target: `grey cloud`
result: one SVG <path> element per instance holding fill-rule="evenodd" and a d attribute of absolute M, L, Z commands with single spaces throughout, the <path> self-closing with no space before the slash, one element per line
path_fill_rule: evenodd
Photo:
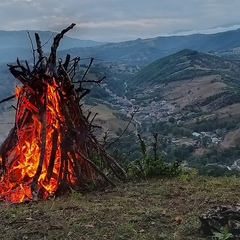
<path fill-rule="evenodd" d="M 72 0 L 65 1 L 53 0 L 1 0 L 0 5 L 0 29 L 9 30 L 31 29 L 38 30 L 49 30 L 58 31 L 67 26 L 72 22 L 77 22 L 77 27 L 69 34 L 83 39 L 89 39 L 105 41 L 118 41 L 130 39 L 152 37 L 183 29 L 207 29 L 216 26 L 234 23 L 238 23 L 238 9 L 240 9 L 240 0 L 172 0 L 149 0 L 145 1 L 137 0 Z"/>

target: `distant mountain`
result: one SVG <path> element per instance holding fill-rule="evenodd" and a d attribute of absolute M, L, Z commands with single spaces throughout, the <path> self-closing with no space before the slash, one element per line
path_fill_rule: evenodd
<path fill-rule="evenodd" d="M 140 39 L 117 43 L 110 43 L 103 46 L 91 47 L 86 49 L 80 48 L 69 49 L 60 53 L 64 55 L 69 52 L 73 55 L 79 55 L 83 57 L 92 57 L 106 61 L 109 61 L 134 65 L 146 65 L 160 58 L 177 52 L 186 48 L 203 52 L 213 52 L 219 55 L 232 55 L 236 54 L 239 58 L 240 36 L 240 29 L 213 34 L 196 34 L 185 36 L 176 36 L 160 37 L 145 39 Z"/>
<path fill-rule="evenodd" d="M 228 24 L 214 27 L 206 29 L 196 30 L 193 29 L 189 30 L 181 30 L 175 31 L 169 34 L 166 34 L 166 36 L 179 36 L 195 34 L 201 33 L 202 34 L 213 34 L 223 32 L 229 31 L 236 30 L 240 28 L 240 24 L 238 23 L 234 23 L 236 24 Z"/>
<path fill-rule="evenodd" d="M 240 59 L 240 29 L 213 34 L 194 34 L 186 36 L 176 36 L 160 37 L 145 39 L 139 39 L 117 43 L 110 43 L 106 44 L 92 41 L 81 40 L 68 37 L 64 37 L 59 47 L 59 57 L 64 57 L 68 52 L 72 57 L 79 56 L 83 58 L 90 57 L 107 62 L 111 62 L 122 63 L 130 65 L 146 65 L 158 59 L 177 52 L 186 48 L 206 53 L 211 52 L 217 55 L 223 56 L 230 58 Z M 0 63 L 14 61 L 18 57 L 21 59 L 29 59 L 32 57 L 30 40 L 26 31 L 14 31 L 10 32 L 6 31 L 0 31 Z M 49 31 L 38 31 L 44 45 L 44 51 L 48 52 L 52 43 L 53 33 Z M 34 31 L 30 31 L 34 43 Z"/>
<path fill-rule="evenodd" d="M 37 32 L 40 36 L 44 51 L 49 52 L 54 37 L 57 33 L 49 31 L 31 31 L 23 30 L 21 31 L 0 31 L 0 63 L 5 62 L 14 61 L 18 57 L 21 59 L 28 59 L 32 57 L 31 48 L 31 43 L 28 35 L 28 31 L 31 37 L 32 41 L 35 47 L 35 38 L 34 33 Z M 82 40 L 65 36 L 64 37 L 59 45 L 59 50 L 63 50 L 71 48 L 80 47 L 82 48 L 103 45 L 104 43 L 87 40 Z"/>

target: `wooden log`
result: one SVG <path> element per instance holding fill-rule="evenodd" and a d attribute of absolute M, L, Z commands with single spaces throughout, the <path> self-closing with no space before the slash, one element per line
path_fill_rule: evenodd
<path fill-rule="evenodd" d="M 101 152 L 101 156 L 104 156 L 106 161 L 107 161 L 108 165 L 116 177 L 117 176 L 120 180 L 125 181 L 127 179 L 127 175 L 124 169 L 118 164 L 114 158 L 109 155 L 106 151 L 102 149 Z"/>
<path fill-rule="evenodd" d="M 44 103 L 42 115 L 42 119 L 41 124 L 42 122 L 41 137 L 41 147 L 39 163 L 35 174 L 32 181 L 31 188 L 33 199 L 33 201 L 37 201 L 38 199 L 38 195 L 37 197 L 38 191 L 38 180 L 40 176 L 45 155 L 46 143 L 46 111 L 47 99 L 47 95 L 45 92 L 44 97 Z"/>
<path fill-rule="evenodd" d="M 58 138 L 59 134 L 57 129 L 55 127 L 52 135 L 52 146 L 50 158 L 48 167 L 47 172 L 46 179 L 46 181 L 48 184 L 52 176 L 54 166 L 57 150 L 58 144 L 57 146 L 58 141 Z"/>
<path fill-rule="evenodd" d="M 23 96 L 22 97 L 22 102 L 23 100 L 25 104 L 24 104 L 27 109 L 29 109 L 29 111 L 31 111 L 35 112 L 35 114 L 39 113 L 39 109 L 30 102 L 32 101 L 29 101 L 27 97 Z"/>
<path fill-rule="evenodd" d="M 111 185 L 116 187 L 116 184 L 101 171 L 92 161 L 85 156 L 79 151 L 76 151 L 77 154 L 83 158 L 83 160 L 87 162 L 101 177 L 107 182 L 111 184 Z"/>
<path fill-rule="evenodd" d="M 66 187 L 67 182 L 65 181 L 64 182 L 64 178 L 66 180 L 65 171 L 66 167 L 67 169 L 68 156 L 66 152 L 66 149 L 62 147 L 61 146 L 61 151 L 60 168 L 58 178 L 57 188 L 55 193 L 57 194 L 55 195 L 61 194 L 63 190 L 64 192 Z"/>

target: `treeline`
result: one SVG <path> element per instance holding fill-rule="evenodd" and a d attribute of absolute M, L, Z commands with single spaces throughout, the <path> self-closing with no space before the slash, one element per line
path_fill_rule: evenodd
<path fill-rule="evenodd" d="M 144 153 L 149 156 L 153 156 L 158 155 L 161 159 L 163 155 L 166 163 L 173 163 L 177 161 L 186 162 L 188 163 L 188 167 L 192 168 L 197 169 L 199 174 L 202 175 L 212 176 L 216 177 L 221 176 L 231 176 L 233 175 L 240 176 L 240 172 L 236 170 L 229 170 L 228 166 L 231 167 L 234 161 L 240 158 L 240 147 L 238 147 L 227 149 L 221 149 L 217 146 L 211 146 L 211 148 L 205 149 L 205 153 L 201 155 L 195 155 L 195 151 L 197 148 L 197 146 L 178 145 L 174 145 L 171 141 L 171 137 L 164 136 L 159 134 L 157 140 L 154 141 L 154 134 L 150 136 L 140 137 L 144 142 Z M 128 131 L 127 130 L 127 134 L 122 138 L 114 145 L 109 149 L 116 159 L 117 159 L 125 165 L 142 157 L 143 147 L 139 142 L 139 138 L 134 134 Z"/>
<path fill-rule="evenodd" d="M 232 120 L 224 121 L 217 118 L 212 118 L 214 119 L 197 119 L 196 123 L 193 128 L 194 131 L 197 132 L 209 132 L 214 131 L 218 129 L 223 129 L 230 130 L 236 128 L 239 124 L 238 120 Z"/>
<path fill-rule="evenodd" d="M 214 147 L 210 148 L 212 149 L 208 149 L 206 153 L 200 156 L 192 156 L 192 157 L 188 159 L 190 166 L 197 168 L 199 168 L 206 165 L 215 163 L 231 166 L 235 159 L 236 160 L 240 158 L 240 147 L 229 148 L 225 149 L 221 149 L 218 146 Z"/>
<path fill-rule="evenodd" d="M 191 137 L 192 135 L 192 131 L 188 129 L 181 126 L 178 126 L 175 122 L 174 124 L 175 120 L 174 118 L 170 118 L 169 121 L 171 122 L 165 122 L 161 121 L 153 123 L 149 126 L 149 132 L 152 133 L 157 132 L 164 136 L 169 136 L 167 135 L 171 134 L 175 136 L 180 136 Z M 143 126 L 145 129 L 143 129 L 143 131 L 147 128 L 146 127 L 143 123 Z"/>

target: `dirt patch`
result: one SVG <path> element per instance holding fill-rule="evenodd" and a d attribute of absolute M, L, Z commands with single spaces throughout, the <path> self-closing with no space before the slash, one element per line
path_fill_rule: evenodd
<path fill-rule="evenodd" d="M 194 155 L 197 156 L 201 156 L 207 152 L 207 150 L 203 148 L 198 148 L 194 151 Z"/>
<path fill-rule="evenodd" d="M 189 80 L 180 81 L 168 84 L 165 88 L 165 99 L 179 106 L 178 110 L 179 110 L 188 105 L 193 104 L 210 96 L 212 96 L 223 91 L 228 86 L 224 83 L 220 81 L 220 76 L 216 75 L 210 75 L 212 76 L 201 77 Z"/>
<path fill-rule="evenodd" d="M 221 142 L 221 146 L 225 148 L 234 147 L 239 146 L 240 142 L 240 129 L 235 130 L 230 132 L 225 136 L 223 141 Z"/>
<path fill-rule="evenodd" d="M 218 113 L 218 117 L 221 118 L 229 118 L 233 117 L 238 116 L 240 115 L 240 103 L 236 103 L 218 110 L 217 113 Z"/>
<path fill-rule="evenodd" d="M 95 106 L 91 105 L 83 105 L 83 111 L 86 112 L 91 111 L 94 116 L 95 113 L 99 113 L 98 114 L 97 118 L 104 120 L 109 120 L 107 119 L 115 118 L 113 114 L 113 110 L 109 108 L 106 105 L 100 104 Z"/>
<path fill-rule="evenodd" d="M 105 132 L 109 132 L 108 134 L 108 138 L 110 139 L 115 138 L 117 137 L 116 132 L 119 128 L 120 129 L 124 130 L 128 124 L 128 121 L 126 121 L 119 119 L 113 115 L 114 110 L 111 109 L 105 105 L 101 104 L 94 106 L 88 105 L 84 105 L 83 109 L 86 113 L 87 115 L 87 111 L 91 111 L 92 112 L 92 116 L 96 113 L 98 113 L 94 121 L 94 124 L 101 126 L 101 129 L 95 132 L 99 140 L 103 138 Z M 135 128 L 131 123 L 128 129 L 129 130 L 134 132 Z"/>

